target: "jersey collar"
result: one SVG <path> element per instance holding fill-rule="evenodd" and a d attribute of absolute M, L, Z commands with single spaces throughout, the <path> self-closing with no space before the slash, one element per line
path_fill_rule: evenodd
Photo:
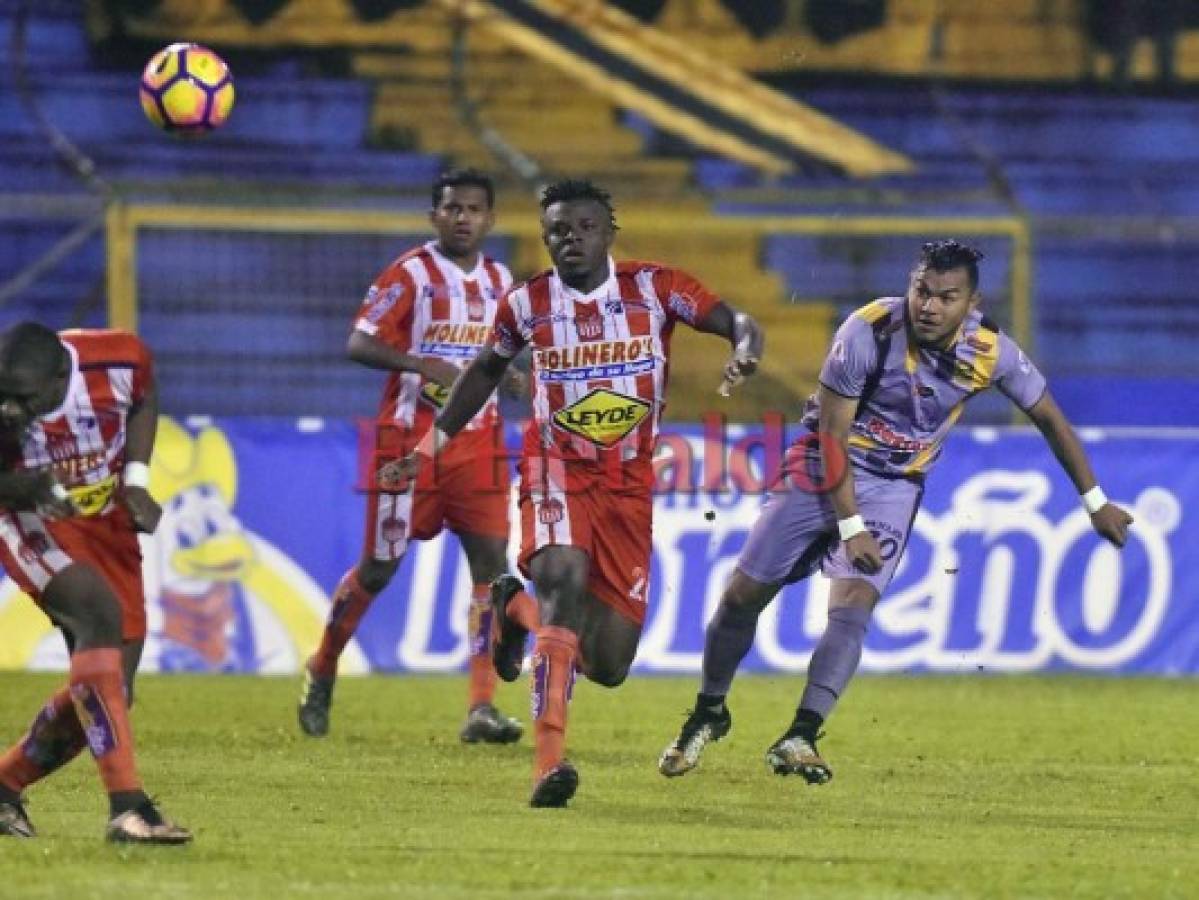
<path fill-rule="evenodd" d="M 609 255 L 607 261 L 609 274 L 608 279 L 589 292 L 585 293 L 576 290 L 567 285 L 560 277 L 556 267 L 553 271 L 553 276 L 564 298 L 574 302 L 590 303 L 619 297 L 619 286 L 616 276 L 616 265 L 614 259 Z"/>

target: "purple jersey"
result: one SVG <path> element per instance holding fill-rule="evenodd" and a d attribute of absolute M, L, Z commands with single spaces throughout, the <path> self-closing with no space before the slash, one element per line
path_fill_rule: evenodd
<path fill-rule="evenodd" d="M 1045 379 L 1019 347 L 976 309 L 966 316 L 957 341 L 945 350 L 922 349 L 908 335 L 905 297 L 890 297 L 877 300 L 856 311 L 838 330 L 819 377 L 823 386 L 845 397 L 862 399 L 849 436 L 850 458 L 855 465 L 884 476 L 921 478 L 939 457 L 945 437 L 972 396 L 994 385 L 1025 412 L 1037 403 L 1046 389 Z M 819 404 L 814 395 L 805 408 L 803 423 L 815 431 L 819 418 Z"/>

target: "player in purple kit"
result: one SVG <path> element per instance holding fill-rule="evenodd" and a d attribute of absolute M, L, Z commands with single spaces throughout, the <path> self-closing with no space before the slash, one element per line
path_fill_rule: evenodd
<path fill-rule="evenodd" d="M 884 297 L 856 311 L 839 329 L 822 368 L 818 390 L 806 405 L 802 422 L 819 439 L 805 441 L 792 453 L 750 536 L 706 633 L 701 691 L 676 740 L 663 751 L 658 768 L 666 776 L 681 776 L 696 766 L 706 744 L 726 736 L 733 722 L 725 701 L 738 666 L 753 644 L 758 617 L 783 586 L 820 570 L 831 579 L 828 623 L 810 661 L 806 685 L 792 724 L 766 752 L 766 762 L 777 775 L 800 774 L 810 783 L 826 783 L 833 775 L 816 748 L 818 732 L 856 671 L 871 613 L 899 563 L 922 496 L 924 476 L 939 457 L 945 437 L 972 396 L 994 385 L 1031 418 L 1077 489 L 1097 533 L 1121 548 L 1132 520 L 1126 511 L 1106 501 L 1075 433 L 1048 391 L 1044 378 L 1019 347 L 979 311 L 978 251 L 951 239 L 925 244 L 912 272 L 906 297 Z"/>

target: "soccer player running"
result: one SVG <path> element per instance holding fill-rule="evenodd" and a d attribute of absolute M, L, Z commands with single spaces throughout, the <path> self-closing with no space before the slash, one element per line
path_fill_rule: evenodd
<path fill-rule="evenodd" d="M 510 479 L 503 451 L 502 426 L 495 397 L 489 393 L 435 471 L 427 470 L 412 488 L 397 492 L 373 489 L 368 493 L 365 535 L 361 558 L 338 583 L 319 648 L 306 663 L 298 718 L 301 729 L 310 736 L 327 735 L 339 657 L 375 597 L 386 588 L 396 572 L 410 540 L 430 540 L 447 527 L 461 540 L 474 585 L 468 614 L 469 676 L 468 714 L 458 736 L 464 742 L 510 743 L 521 737 L 522 724 L 498 711 L 493 702 L 497 682 L 491 660 L 489 583 L 507 570 Z M 491 331 L 499 299 L 513 282 L 506 266 L 479 250 L 494 223 L 494 186 L 487 174 L 473 170 L 455 170 L 442 174 L 432 185 L 430 220 L 437 237 L 402 254 L 376 278 L 361 306 L 348 342 L 348 356 L 360 364 L 389 372 L 376 423 L 372 475 L 383 464 L 407 454 L 429 427 L 464 365 L 475 356 Z M 508 387 L 519 392 L 522 377 L 514 369 Z"/>
<path fill-rule="evenodd" d="M 871 613 L 899 563 L 923 493 L 923 479 L 940 454 L 945 437 L 971 397 L 994 385 L 1031 418 L 1078 490 L 1096 531 L 1119 548 L 1124 544 L 1131 516 L 1105 499 L 1075 433 L 1046 388 L 1045 379 L 1014 342 L 979 311 L 978 251 L 951 239 L 925 244 L 911 275 L 906 297 L 881 298 L 856 311 L 838 330 L 822 369 L 817 393 L 809 400 L 802 421 L 815 435 L 799 445 L 755 525 L 705 635 L 701 691 L 677 738 L 662 754 L 658 768 L 666 776 L 681 776 L 696 766 L 707 743 L 726 736 L 733 722 L 725 701 L 738 666 L 753 644 L 758 617 L 783 586 L 806 577 L 819 568 L 832 580 L 827 627 L 811 657 L 806 685 L 792 724 L 766 752 L 766 762 L 778 775 L 798 774 L 814 785 L 829 781 L 833 773 L 816 748 L 819 731 L 856 671 Z"/>
<path fill-rule="evenodd" d="M 665 400 L 670 336 L 678 322 L 726 338 L 735 349 L 724 375 L 730 384 L 753 372 L 763 346 L 757 323 L 723 303 L 695 279 L 679 270 L 648 262 L 614 262 L 609 253 L 617 229 L 610 194 L 586 180 L 563 180 L 545 187 L 540 199 L 542 236 L 554 266 L 511 290 L 501 303 L 491 339 L 454 387 L 448 402 L 416 452 L 381 475 L 388 480 L 441 465 L 462 430 L 488 398 L 513 357 L 526 346 L 533 348 L 534 418 L 527 431 L 520 465 L 521 569 L 537 586 L 535 603 L 514 576 L 499 578 L 491 588 L 498 636 L 493 655 L 500 678 L 513 682 L 520 673 L 527 633 L 534 632 L 532 700 L 536 745 L 532 807 L 564 807 L 577 790 L 578 772 L 564 757 L 567 710 L 577 669 L 598 684 L 613 688 L 625 680 L 634 657 L 645 617 L 651 549 L 653 471 L 651 457 Z"/>
<path fill-rule="evenodd" d="M 0 334 L 0 565 L 63 633 L 70 653 L 69 684 L 49 698 L 23 738 L 0 756 L 0 835 L 32 837 L 36 834 L 21 802 L 24 789 L 68 763 L 87 746 L 93 755 L 111 804 L 106 838 L 115 842 L 177 844 L 191 841 L 191 832 L 165 819 L 144 791 L 136 768 L 134 742 L 129 720 L 133 681 L 147 632 L 138 531 L 153 532 L 162 512 L 147 491 L 148 468 L 157 426 L 157 403 L 150 352 L 133 334 L 117 331 L 67 331 L 60 334 L 28 321 Z"/>

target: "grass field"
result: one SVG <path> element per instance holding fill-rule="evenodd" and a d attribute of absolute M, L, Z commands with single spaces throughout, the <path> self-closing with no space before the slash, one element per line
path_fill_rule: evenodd
<path fill-rule="evenodd" d="M 169 813 L 197 831 L 191 848 L 115 848 L 101 842 L 105 805 L 90 761 L 83 759 L 32 792 L 31 814 L 41 834 L 37 840 L 0 842 L 0 896 L 7 898 L 250 898 L 731 897 L 1199 897 L 1199 684 L 1189 681 L 1006 677 L 859 678 L 821 746 L 837 775 L 826 787 L 770 775 L 761 754 L 786 723 L 801 682 L 791 678 L 741 678 L 732 698 L 734 732 L 709 750 L 699 771 L 671 781 L 656 774 L 655 758 L 677 728 L 694 690 L 694 680 L 640 678 L 613 692 L 580 683 L 572 709 L 571 754 L 583 776 L 579 794 L 568 810 L 529 810 L 529 747 L 464 747 L 457 742 L 464 681 L 447 677 L 346 679 L 339 685 L 332 736 L 318 741 L 300 735 L 293 720 L 297 683 L 291 680 L 179 676 L 142 678 L 135 717 L 145 780 Z M 58 679 L 51 676 L 1 673 L 0 722 L 5 742 L 16 738 Z M 524 715 L 528 697 L 523 683 L 500 694 L 503 705 Z"/>

